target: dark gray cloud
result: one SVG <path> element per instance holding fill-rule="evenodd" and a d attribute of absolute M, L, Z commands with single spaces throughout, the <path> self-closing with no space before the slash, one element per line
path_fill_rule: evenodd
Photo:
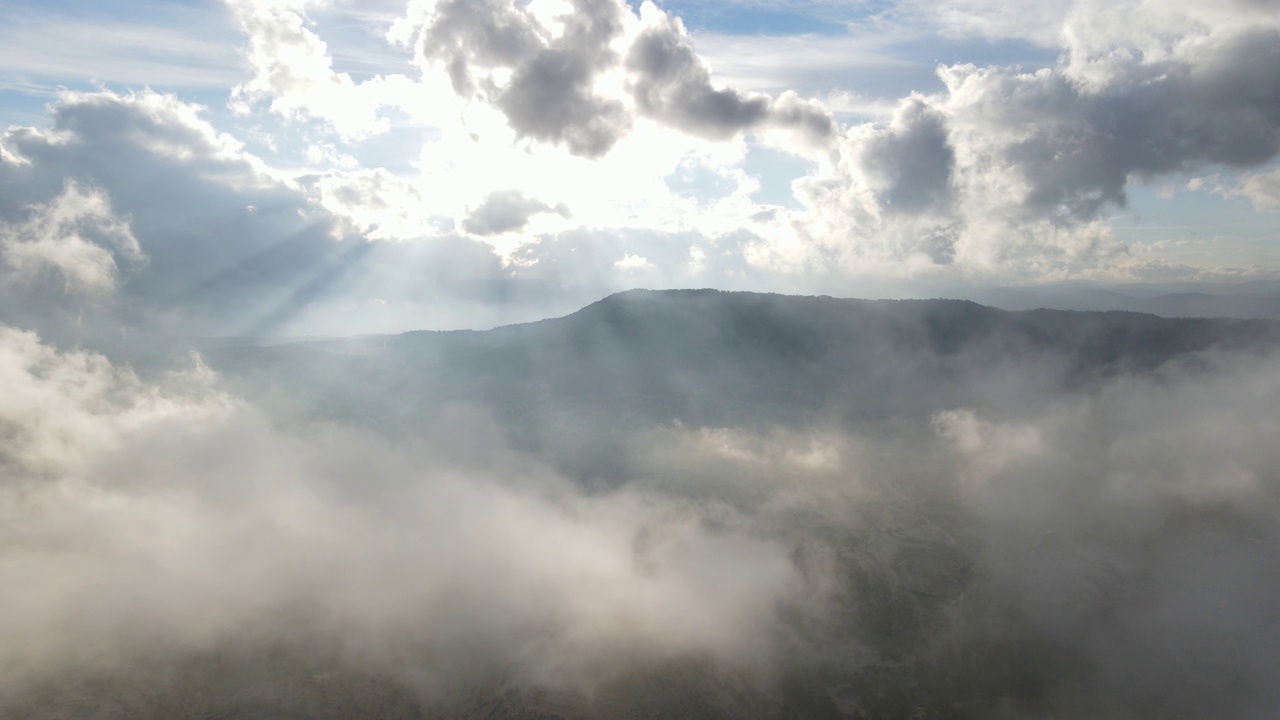
<path fill-rule="evenodd" d="M 526 197 L 520 190 L 494 191 L 463 220 L 463 229 L 475 235 L 487 236 L 523 230 L 533 216 L 541 213 L 552 212 L 567 216 L 569 211 L 562 205 L 553 207 L 541 201 Z"/>
<path fill-rule="evenodd" d="M 513 74 L 511 85 L 497 98 L 497 105 L 506 115 L 511 126 L 519 135 L 555 144 L 563 143 L 571 153 L 592 158 L 603 156 L 630 128 L 630 118 L 620 102 L 599 97 L 589 91 L 593 77 L 590 65 L 570 52 L 557 49 L 545 49 Z"/>
<path fill-rule="evenodd" d="M 771 125 L 775 127 L 795 132 L 803 141 L 822 147 L 840 127 L 831 112 L 819 103 L 801 98 L 797 93 L 788 91 L 776 98 L 771 106 Z"/>
<path fill-rule="evenodd" d="M 808 139 L 822 141 L 834 131 L 835 124 L 829 113 L 816 105 L 802 101 L 790 94 L 779 101 L 764 95 L 746 95 L 731 88 L 717 88 L 712 84 L 710 71 L 695 51 L 680 21 L 667 16 L 662 24 L 645 29 L 632 44 L 626 59 L 626 68 L 630 74 L 634 98 L 639 112 L 693 135 L 714 140 L 721 140 L 768 125 L 799 130 Z"/>
<path fill-rule="evenodd" d="M 861 140 L 859 164 L 876 191 L 881 205 L 890 213 L 916 214 L 946 212 L 953 198 L 953 173 L 955 165 L 955 152 L 949 141 L 945 116 L 933 109 L 921 98 L 905 102 L 898 110 L 891 125 Z"/>
<path fill-rule="evenodd" d="M 598 73 L 616 61 L 608 44 L 622 32 L 622 6 L 612 0 L 576 0 L 572 14 L 566 17 L 563 35 L 516 68 L 509 85 L 497 98 L 497 105 L 506 115 L 513 129 L 522 136 L 554 143 L 563 142 L 570 152 L 587 157 L 599 157 L 608 152 L 617 140 L 629 131 L 631 119 L 620 101 L 599 96 L 592 87 Z"/>
<path fill-rule="evenodd" d="M 542 47 L 542 42 L 525 14 L 512 3 L 501 0 L 483 0 L 479 2 L 449 0 L 437 6 L 434 19 L 422 32 L 421 42 L 426 56 L 444 62 L 455 90 L 460 95 L 469 96 L 478 90 L 479 80 L 473 75 L 473 64 L 483 68 L 516 66 Z"/>
<path fill-rule="evenodd" d="M 420 39 L 425 57 L 446 66 L 455 90 L 464 97 L 482 97 L 494 103 L 505 115 L 511 127 L 519 136 L 562 145 L 575 154 L 593 158 L 603 155 L 630 129 L 630 116 L 619 101 L 599 95 L 593 88 L 598 74 L 616 62 L 609 44 L 621 33 L 624 6 L 615 0 L 575 0 L 572 13 L 563 18 L 563 32 L 549 40 L 538 21 L 513 3 L 490 0 L 479 4 L 457 0 L 440 4 Z M 498 69 L 509 70 L 512 76 L 504 88 L 498 88 L 491 73 Z"/>
<path fill-rule="evenodd" d="M 687 132 L 713 139 L 724 139 L 762 123 L 768 115 L 769 101 L 765 96 L 747 97 L 732 89 L 715 89 L 711 84 L 710 73 L 687 40 L 672 27 L 648 29 L 639 36 L 629 51 L 625 67 L 634 75 L 634 91 L 638 109 L 643 114 L 658 118 Z"/>
<path fill-rule="evenodd" d="M 555 20 L 564 27 L 550 28 L 524 6 L 492 0 L 484 3 L 446 2 L 437 6 L 419 36 L 424 58 L 446 69 L 459 96 L 487 100 L 504 113 L 511 128 L 520 136 L 563 146 L 576 155 L 595 158 L 606 154 L 618 140 L 630 132 L 633 111 L 698 137 L 721 140 L 743 132 L 776 127 L 794 131 L 808 143 L 824 143 L 835 130 L 834 120 L 824 108 L 791 94 L 775 98 L 713 87 L 709 70 L 696 54 L 680 21 L 664 14 L 638 35 L 621 58 L 611 46 L 622 34 L 631 9 L 617 0 L 575 0 L 573 13 Z M 628 71 L 633 108 L 595 86 L 600 77 L 619 69 Z M 509 72 L 509 78 L 499 79 L 499 71 Z"/>
<path fill-rule="evenodd" d="M 1214 166 L 1249 168 L 1263 164 L 1280 152 L 1280 77 L 1274 70 L 1280 63 L 1280 32 L 1269 29 L 1238 33 L 1157 61 L 1115 61 L 1107 70 L 1113 76 L 1099 87 L 1092 87 L 1060 69 L 1032 74 L 959 68 L 944 71 L 952 93 L 945 112 L 975 131 L 967 139 L 978 150 L 999 146 L 997 159 L 1019 173 L 1030 185 L 1022 204 L 1028 214 L 1069 222 L 1092 219 L 1106 208 L 1126 205 L 1125 187 L 1129 181 Z"/>

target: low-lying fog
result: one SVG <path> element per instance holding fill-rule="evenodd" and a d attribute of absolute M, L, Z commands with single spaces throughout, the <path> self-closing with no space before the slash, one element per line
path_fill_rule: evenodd
<path fill-rule="evenodd" d="M 850 374 L 816 403 L 801 389 L 838 356 L 820 353 L 761 363 L 779 394 L 794 386 L 809 414 L 733 397 L 639 407 L 633 398 L 659 395 L 688 378 L 659 362 L 648 376 L 612 375 L 620 400 L 576 419 L 591 431 L 565 439 L 576 406 L 537 368 L 504 368 L 539 400 L 516 411 L 491 394 L 492 369 L 463 368 L 475 386 L 425 401 L 401 386 L 404 408 L 346 412 L 383 385 L 377 377 L 331 372 L 306 396 L 282 368 L 383 350 L 301 346 L 288 366 L 225 352 L 221 364 L 193 355 L 160 372 L 137 373 L 125 361 L 47 344 L 31 332 L 3 326 L 0 345 L 0 715 L 13 718 L 98 717 L 584 717 L 1273 718 L 1280 705 L 1280 512 L 1280 357 L 1259 349 L 1173 352 L 1152 367 L 1123 361 L 1084 370 L 1066 351 L 1012 351 L 998 364 L 965 360 L 968 339 L 929 352 L 958 360 L 905 386 Z M 752 339 L 695 361 L 704 367 L 749 367 L 764 346 Z M 853 406 L 882 392 L 899 396 L 868 414 Z M 900 348 L 884 356 L 909 368 Z"/>

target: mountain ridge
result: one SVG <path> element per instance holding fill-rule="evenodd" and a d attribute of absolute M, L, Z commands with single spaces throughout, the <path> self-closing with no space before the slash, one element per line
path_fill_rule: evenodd
<path fill-rule="evenodd" d="M 1122 373 L 1150 373 L 1171 362 L 1193 363 L 1207 351 L 1264 352 L 1280 343 L 1280 321 L 1223 319 L 1172 319 L 1130 312 L 1004 311 L 964 300 L 865 300 L 701 290 L 631 291 L 611 295 L 566 316 L 483 331 L 423 331 L 387 336 L 214 350 L 206 356 L 238 392 L 264 399 L 290 416 L 351 422 L 382 428 L 420 427 L 438 407 L 460 403 L 484 408 L 525 448 L 544 448 L 571 437 L 587 438 L 585 455 L 601 454 L 573 474 L 602 473 L 609 463 L 608 439 L 598 425 L 624 423 L 634 427 L 676 422 L 692 426 L 799 424 L 819 422 L 864 426 L 897 418 L 919 424 L 938 411 L 960 406 L 994 408 L 1013 401 L 1025 407 L 1062 392 L 1083 390 Z"/>

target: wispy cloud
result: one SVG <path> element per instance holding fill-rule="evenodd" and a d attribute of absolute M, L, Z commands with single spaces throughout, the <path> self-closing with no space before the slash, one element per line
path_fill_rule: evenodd
<path fill-rule="evenodd" d="M 244 78 L 245 72 L 236 50 L 238 38 L 230 20 L 221 11 L 202 11 L 197 18 L 189 11 L 171 11 L 140 18 L 87 19 L 71 16 L 11 9 L 0 11 L 0 44 L 6 51 L 0 54 L 0 83 L 12 87 L 49 87 L 74 83 L 100 82 L 171 89 L 225 89 Z"/>

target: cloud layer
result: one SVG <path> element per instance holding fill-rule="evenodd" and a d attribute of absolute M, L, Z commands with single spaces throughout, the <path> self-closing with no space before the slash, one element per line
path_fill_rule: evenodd
<path fill-rule="evenodd" d="M 592 433 L 530 450 L 514 450 L 505 433 L 536 437 L 547 424 L 570 430 L 561 416 L 491 419 L 501 407 L 481 400 L 426 409 L 423 423 L 385 427 L 402 410 L 379 404 L 365 428 L 298 419 L 375 399 L 289 396 L 290 411 L 276 405 L 270 377 L 252 381 L 258 405 L 232 395 L 201 361 L 148 380 L 91 352 L 59 352 L 28 332 L 5 328 L 0 333 L 4 483 L 0 488 L 0 639 L 0 707 L 49 708 L 50 699 L 167 696 L 160 668 L 203 667 L 196 678 L 215 708 L 260 701 L 240 692 L 236 673 L 280 654 L 299 659 L 265 672 L 261 684 L 356 672 L 405 688 L 418 703 L 468 702 L 449 688 L 512 688 L 630 706 L 644 698 L 705 697 L 662 674 L 678 666 L 767 714 L 804 698 L 823 703 L 832 692 L 885 713 L 902 701 L 937 710 L 960 704 L 981 715 L 1012 704 L 1025 717 L 1110 714 L 1117 717 L 1264 717 L 1274 709 L 1276 557 L 1277 425 L 1270 416 L 1280 387 L 1274 356 L 1199 354 L 1142 375 L 1123 374 L 1074 392 L 1060 391 L 1054 362 L 961 371 L 978 386 L 1022 372 L 1026 393 L 977 392 L 978 404 L 954 404 L 946 387 L 918 387 L 921 414 L 853 425 L 765 414 L 742 426 L 595 418 Z M 602 483 L 580 456 L 611 456 L 612 479 Z M 828 397 L 857 391 L 855 377 Z"/>
<path fill-rule="evenodd" d="M 413 445 L 396 445 L 357 429 L 325 426 L 281 429 L 259 411 L 219 390 L 201 364 L 152 384 L 92 353 L 58 353 L 30 334 L 5 327 L 0 335 L 0 382 L 10 400 L 3 409 L 5 482 L 0 488 L 0 573 L 7 588 L 0 610 L 2 693 L 10 696 L 39 681 L 70 681 L 87 673 L 111 673 L 138 661 L 175 659 L 238 647 L 251 653 L 282 643 L 299 651 L 338 652 L 331 660 L 387 672 L 426 674 L 434 682 L 503 677 L 560 687 L 588 686 L 627 671 L 686 655 L 710 655 L 729 666 L 757 663 L 769 654 L 775 609 L 798 589 L 798 579 L 782 548 L 732 525 L 712 531 L 667 499 L 639 492 L 589 497 L 532 458 L 511 451 L 482 416 L 458 411 Z"/>

